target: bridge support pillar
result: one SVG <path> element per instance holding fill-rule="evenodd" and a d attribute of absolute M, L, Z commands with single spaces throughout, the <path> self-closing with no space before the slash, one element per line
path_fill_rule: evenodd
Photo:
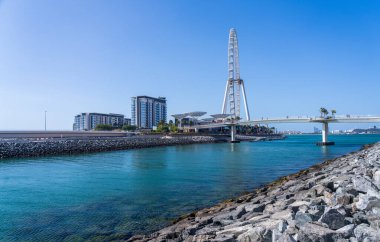
<path fill-rule="evenodd" d="M 237 126 L 233 125 L 231 127 L 230 125 L 231 133 L 231 141 L 229 142 L 234 143 L 240 143 L 240 141 L 236 140 L 236 127 Z"/>
<path fill-rule="evenodd" d="M 323 122 L 322 125 L 322 142 L 318 142 L 317 145 L 320 146 L 333 145 L 336 143 L 332 142 L 329 142 L 328 139 L 329 128 L 328 127 L 328 122 Z"/>

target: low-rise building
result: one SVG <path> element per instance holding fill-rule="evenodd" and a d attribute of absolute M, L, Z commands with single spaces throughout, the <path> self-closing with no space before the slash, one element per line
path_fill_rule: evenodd
<path fill-rule="evenodd" d="M 124 118 L 124 125 L 131 125 L 131 119 L 129 118 Z"/>
<path fill-rule="evenodd" d="M 120 114 L 116 114 L 90 113 L 83 113 L 76 115 L 74 118 L 73 130 L 76 131 L 81 131 L 94 130 L 98 124 L 105 124 L 110 125 L 116 128 L 121 128 L 124 124 L 125 120 L 124 115 Z"/>

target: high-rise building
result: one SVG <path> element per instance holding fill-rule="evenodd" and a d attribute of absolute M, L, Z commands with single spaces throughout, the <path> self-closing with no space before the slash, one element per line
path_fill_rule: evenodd
<path fill-rule="evenodd" d="M 166 123 L 167 119 L 167 106 L 165 97 L 161 97 L 155 98 L 147 96 L 137 96 L 131 98 L 131 118 L 132 124 L 140 128 L 146 128 L 150 129 L 154 126 L 157 126 L 160 121 L 162 121 Z"/>
<path fill-rule="evenodd" d="M 98 124 L 107 124 L 112 126 L 116 128 L 120 128 L 124 125 L 125 119 L 124 120 L 124 115 L 120 114 L 112 114 L 92 113 L 83 113 L 76 115 L 74 118 L 73 130 L 76 131 L 81 131 L 94 130 Z"/>

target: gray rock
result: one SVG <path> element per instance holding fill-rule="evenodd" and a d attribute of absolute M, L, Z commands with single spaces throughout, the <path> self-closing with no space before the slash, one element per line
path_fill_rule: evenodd
<path fill-rule="evenodd" d="M 300 211 L 296 213 L 295 218 L 295 224 L 297 227 L 301 227 L 302 226 L 306 223 L 314 221 L 313 220 L 312 215 L 307 213 L 301 212 Z"/>
<path fill-rule="evenodd" d="M 248 225 L 242 226 L 235 225 L 235 226 L 216 232 L 216 237 L 219 237 L 225 235 L 234 235 L 232 236 L 237 237 L 244 233 L 245 233 L 253 228 L 252 225 Z"/>
<path fill-rule="evenodd" d="M 376 216 L 372 214 L 368 214 L 367 217 L 367 219 L 370 225 L 370 227 L 374 228 L 376 230 L 380 230 L 380 217 L 378 216 Z"/>
<path fill-rule="evenodd" d="M 369 179 L 362 176 L 358 176 L 351 179 L 353 180 L 354 188 L 358 191 L 368 194 L 369 196 L 373 196 L 379 198 L 380 198 L 380 191 L 378 187 L 372 183 Z"/>
<path fill-rule="evenodd" d="M 245 210 L 248 212 L 263 212 L 265 208 L 265 205 L 263 204 L 250 204 L 245 206 Z"/>
<path fill-rule="evenodd" d="M 374 183 L 379 189 L 380 187 L 380 170 L 379 170 L 375 172 L 373 176 Z"/>
<path fill-rule="evenodd" d="M 272 230 L 272 241 L 279 241 L 279 240 L 282 235 L 282 233 L 276 229 Z"/>
<path fill-rule="evenodd" d="M 380 208 L 378 207 L 373 207 L 372 210 L 372 212 L 375 216 L 380 217 Z"/>
<path fill-rule="evenodd" d="M 360 193 L 359 198 L 358 202 L 355 205 L 357 209 L 362 210 L 370 210 L 374 207 L 376 207 L 380 208 L 380 199 L 376 197 L 370 196 L 366 194 L 361 194 Z"/>
<path fill-rule="evenodd" d="M 368 226 L 370 225 L 367 224 L 359 224 L 354 230 L 355 237 L 360 241 L 363 241 L 365 238 L 378 239 L 374 241 L 380 241 L 380 232 Z"/>
<path fill-rule="evenodd" d="M 290 208 L 297 208 L 304 205 L 309 206 L 310 204 L 310 202 L 304 201 L 296 201 L 290 204 L 289 205 Z"/>
<path fill-rule="evenodd" d="M 232 242 L 236 241 L 234 235 L 230 234 L 220 234 L 222 235 L 218 235 L 213 239 L 209 241 L 216 242 Z"/>
<path fill-rule="evenodd" d="M 310 214 L 314 215 L 313 218 L 315 218 L 317 220 L 322 216 L 325 210 L 325 206 L 319 205 L 312 205 L 314 206 L 310 206 L 309 210 L 307 212 Z"/>
<path fill-rule="evenodd" d="M 361 211 L 354 213 L 353 216 L 353 222 L 357 225 L 364 223 L 368 224 L 369 223 L 367 217 L 365 213 Z"/>
<path fill-rule="evenodd" d="M 216 227 L 207 226 L 207 227 L 202 228 L 196 231 L 195 234 L 196 235 L 215 235 L 218 230 L 218 228 Z"/>
<path fill-rule="evenodd" d="M 276 219 L 280 220 L 281 219 L 286 220 L 288 221 L 293 219 L 294 217 L 294 212 L 292 210 L 286 209 L 288 210 L 284 210 L 276 213 L 272 215 L 271 216 L 272 219 Z"/>
<path fill-rule="evenodd" d="M 285 220 L 281 220 L 278 225 L 278 226 L 277 230 L 278 229 L 280 233 L 283 233 L 287 228 L 288 224 Z"/>
<path fill-rule="evenodd" d="M 315 188 L 316 196 L 322 196 L 324 192 L 325 190 L 326 192 L 326 187 L 322 185 L 319 184 L 313 187 L 314 190 Z"/>
<path fill-rule="evenodd" d="M 284 234 L 283 234 L 276 240 L 273 239 L 272 241 L 275 242 L 295 242 L 297 241 L 293 236 L 286 233 Z"/>
<path fill-rule="evenodd" d="M 352 203 L 354 196 L 351 194 L 347 193 L 344 193 L 340 194 L 334 194 L 331 200 L 333 206 L 334 205 L 347 205 Z"/>
<path fill-rule="evenodd" d="M 339 213 L 337 209 L 328 209 L 321 217 L 319 220 L 321 222 L 327 224 L 330 229 L 335 230 L 336 230 L 345 226 L 345 217 L 340 213 Z"/>
<path fill-rule="evenodd" d="M 229 212 L 221 213 L 213 218 L 213 221 L 218 221 L 222 222 L 224 220 L 229 220 L 238 219 L 242 217 L 246 212 L 245 208 L 244 206 L 240 206 L 236 208 L 236 209 Z"/>
<path fill-rule="evenodd" d="M 340 233 L 345 237 L 343 238 L 347 238 L 347 239 L 353 236 L 354 234 L 354 230 L 355 226 L 354 224 L 350 224 L 348 225 L 347 225 L 337 230 L 336 231 L 336 232 Z"/>
<path fill-rule="evenodd" d="M 363 239 L 363 242 L 379 242 L 378 238 L 374 237 L 376 238 L 371 237 L 367 237 Z"/>
<path fill-rule="evenodd" d="M 254 242 L 252 241 L 259 242 L 272 242 L 272 232 L 271 230 L 264 227 L 253 227 L 246 231 L 246 232 L 241 234 L 237 237 L 237 241 L 242 242 Z"/>
<path fill-rule="evenodd" d="M 342 239 L 343 235 L 342 234 L 317 224 L 307 223 L 305 225 L 301 227 L 298 236 L 297 241 L 308 242 L 326 242 L 335 241 L 338 239 Z"/>
<path fill-rule="evenodd" d="M 241 207 L 237 209 L 233 217 L 234 219 L 238 219 L 242 217 L 246 212 L 245 207 Z"/>

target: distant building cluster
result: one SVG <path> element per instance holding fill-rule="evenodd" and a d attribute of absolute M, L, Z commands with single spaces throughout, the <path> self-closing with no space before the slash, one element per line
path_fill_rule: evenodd
<path fill-rule="evenodd" d="M 158 125 L 158 123 L 162 121 L 166 124 L 167 118 L 167 106 L 165 97 L 161 97 L 155 98 L 147 96 L 137 96 L 131 98 L 131 121 L 133 125 L 141 129 L 152 129 L 153 127 Z"/>
<path fill-rule="evenodd" d="M 356 129 L 352 130 L 352 132 L 350 133 L 359 134 L 380 134 L 380 129 L 375 126 L 374 127 L 366 129 Z"/>
<path fill-rule="evenodd" d="M 295 134 L 302 134 L 302 132 L 301 131 L 293 130 L 287 130 L 283 131 L 278 131 L 279 134 L 286 134 L 290 135 Z"/>
<path fill-rule="evenodd" d="M 167 120 L 167 106 L 165 97 L 160 97 L 156 98 L 145 96 L 137 96 L 131 98 L 131 111 L 132 119 L 126 117 L 122 114 L 117 114 L 109 113 L 111 114 L 101 113 L 80 113 L 74 117 L 73 131 L 88 131 L 93 130 L 99 125 L 109 125 L 115 128 L 121 128 L 125 125 L 133 125 L 140 129 L 151 129 L 159 124 L 162 120 L 165 124 Z"/>

